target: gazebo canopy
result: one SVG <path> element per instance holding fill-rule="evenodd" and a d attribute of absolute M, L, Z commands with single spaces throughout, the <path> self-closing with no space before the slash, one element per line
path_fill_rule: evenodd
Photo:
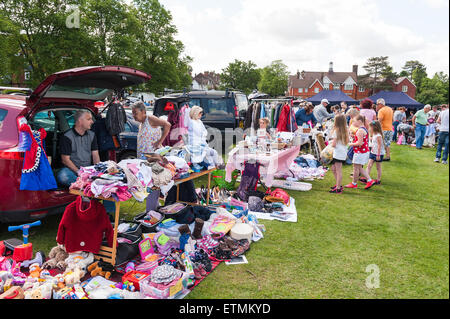
<path fill-rule="evenodd" d="M 339 90 L 323 90 L 316 95 L 312 97 L 307 99 L 307 101 L 313 103 L 311 104 L 317 105 L 321 103 L 322 99 L 327 99 L 330 103 L 330 105 L 338 104 L 345 101 L 349 105 L 353 103 L 355 104 L 359 104 L 360 103 L 356 100 L 346 95 L 346 94 Z"/>
<path fill-rule="evenodd" d="M 387 106 L 394 107 L 398 107 L 402 106 L 408 108 L 421 109 L 424 105 L 418 102 L 403 92 L 398 92 L 380 91 L 374 95 L 369 97 L 375 104 L 378 99 L 383 98 L 385 101 Z"/>

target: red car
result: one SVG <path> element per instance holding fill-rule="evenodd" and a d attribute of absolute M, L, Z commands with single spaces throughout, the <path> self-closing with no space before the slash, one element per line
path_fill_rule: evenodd
<path fill-rule="evenodd" d="M 79 109 L 89 109 L 95 116 L 99 111 L 94 105 L 96 101 L 101 101 L 126 87 L 140 84 L 150 80 L 151 76 L 144 72 L 131 68 L 119 66 L 105 66 L 101 67 L 84 67 L 62 71 L 47 77 L 29 96 L 9 95 L 0 95 L 0 223 L 8 223 L 30 221 L 43 218 L 48 215 L 64 212 L 65 206 L 74 201 L 75 196 L 69 193 L 67 189 L 61 189 L 46 191 L 20 191 L 21 170 L 23 165 L 24 152 L 21 148 L 21 134 L 18 130 L 19 123 L 27 121 L 32 129 L 44 128 L 47 132 L 45 142 L 47 155 L 51 161 L 51 166 L 54 174 L 62 167 L 59 149 L 59 141 L 64 132 L 71 128 L 74 123 L 73 114 Z"/>

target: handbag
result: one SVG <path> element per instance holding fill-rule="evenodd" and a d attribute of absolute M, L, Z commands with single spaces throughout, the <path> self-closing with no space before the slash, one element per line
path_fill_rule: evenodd
<path fill-rule="evenodd" d="M 333 159 L 334 147 L 333 148 L 331 144 L 329 144 L 321 151 L 320 156 L 321 162 L 324 164 L 330 164 Z"/>
<path fill-rule="evenodd" d="M 279 188 L 271 192 L 270 196 L 274 198 L 276 198 L 280 199 L 287 205 L 289 205 L 290 201 L 290 195 L 285 191 Z"/>

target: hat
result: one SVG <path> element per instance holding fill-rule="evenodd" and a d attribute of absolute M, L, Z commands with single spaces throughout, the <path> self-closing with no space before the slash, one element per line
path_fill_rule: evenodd
<path fill-rule="evenodd" d="M 330 104 L 328 100 L 326 99 L 322 99 L 321 104 L 325 103 Z"/>

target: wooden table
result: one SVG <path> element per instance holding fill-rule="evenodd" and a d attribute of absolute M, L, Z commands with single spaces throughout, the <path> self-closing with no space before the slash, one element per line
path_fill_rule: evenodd
<path fill-rule="evenodd" d="M 118 228 L 120 212 L 120 203 L 112 198 L 105 198 L 101 196 L 97 197 L 93 197 L 85 196 L 82 191 L 76 190 L 70 190 L 70 193 L 76 195 L 99 200 L 115 202 L 114 228 L 113 243 L 113 247 L 101 246 L 98 254 L 94 254 L 95 260 L 102 260 L 109 263 L 115 267 L 117 248 L 117 242 Z M 193 203 L 179 201 L 179 186 L 180 184 L 200 177 L 208 174 L 208 186 L 207 201 L 206 205 L 209 205 L 210 190 L 211 182 L 211 173 L 217 169 L 215 168 L 212 169 L 208 170 L 197 173 L 192 173 L 189 177 L 182 179 L 178 179 L 174 181 L 174 185 L 177 186 L 177 195 L 176 199 L 178 203 L 179 202 L 195 206 L 199 204 Z"/>

